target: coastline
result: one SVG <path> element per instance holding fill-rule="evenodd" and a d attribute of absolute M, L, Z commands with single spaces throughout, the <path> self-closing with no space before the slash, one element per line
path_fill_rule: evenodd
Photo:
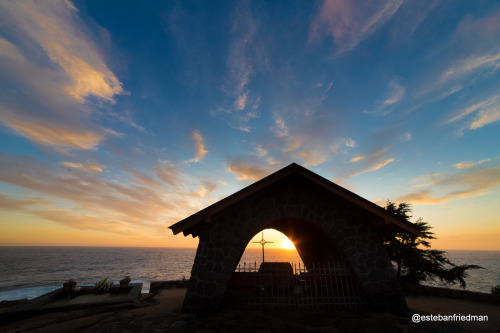
<path fill-rule="evenodd" d="M 94 247 L 5 247 L 1 249 L 10 251 L 0 251 L 0 260 L 5 268 L 0 279 L 0 300 L 26 298 L 30 299 L 55 289 L 64 281 L 72 278 L 77 280 L 80 285 L 91 285 L 107 276 L 116 283 L 124 276 L 131 276 L 134 283 L 143 283 L 144 287 L 142 292 L 147 294 L 150 281 L 180 279 L 184 276 L 189 279 L 196 250 L 192 248 L 160 248 Z M 449 257 L 458 264 L 476 264 L 487 268 L 483 270 L 471 271 L 468 278 L 466 290 L 477 292 L 489 293 L 492 287 L 500 283 L 500 251 L 476 251 L 454 250 L 449 252 Z M 269 249 L 270 260 L 296 262 L 290 255 L 297 251 Z M 259 249 L 246 249 L 242 261 L 260 263 L 261 253 Z M 426 285 L 432 286 L 447 287 L 438 282 L 428 281 Z"/>

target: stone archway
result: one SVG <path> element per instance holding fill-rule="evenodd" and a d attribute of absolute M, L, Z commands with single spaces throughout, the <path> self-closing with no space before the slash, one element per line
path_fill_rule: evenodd
<path fill-rule="evenodd" d="M 297 241 L 296 247 L 305 264 L 315 261 L 325 262 L 339 255 L 347 260 L 367 298 L 370 307 L 377 310 L 403 313 L 408 310 L 390 261 L 382 245 L 379 234 L 379 226 L 385 225 L 377 209 L 370 210 L 372 203 L 362 210 L 358 203 L 334 192 L 319 182 L 312 180 L 303 170 L 307 170 L 292 164 L 295 172 L 284 172 L 285 168 L 272 175 L 276 178 L 256 191 L 252 191 L 217 210 L 212 207 L 213 211 L 200 222 L 190 225 L 182 231 L 198 236 L 200 240 L 184 305 L 184 311 L 190 311 L 214 309 L 220 306 L 230 279 L 250 239 L 261 230 L 272 227 Z"/>

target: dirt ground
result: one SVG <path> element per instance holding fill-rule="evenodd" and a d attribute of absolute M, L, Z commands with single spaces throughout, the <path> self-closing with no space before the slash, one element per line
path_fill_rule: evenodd
<path fill-rule="evenodd" d="M 428 297 L 408 297 L 407 301 L 412 313 L 449 315 L 456 314 L 468 315 L 466 314 L 488 315 L 488 322 L 462 323 L 440 323 L 436 322 L 412 323 L 410 319 L 377 313 L 363 313 L 312 311 L 289 311 L 271 312 L 235 310 L 227 310 L 223 312 L 207 314 L 180 314 L 186 288 L 164 290 L 155 295 L 145 295 L 140 303 L 132 307 L 121 305 L 91 308 L 41 315 L 4 325 L 0 324 L 0 332 L 31 332 L 35 333 L 52 332 L 190 332 L 204 333 L 215 332 L 406 332 L 410 333 L 425 332 L 500 332 L 500 306 L 460 300 Z"/>

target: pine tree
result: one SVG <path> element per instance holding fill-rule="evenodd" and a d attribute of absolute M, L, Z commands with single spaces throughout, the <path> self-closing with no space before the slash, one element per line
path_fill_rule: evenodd
<path fill-rule="evenodd" d="M 390 259 L 395 263 L 397 277 L 402 285 L 407 283 L 416 284 L 430 280 L 435 281 L 436 279 L 451 284 L 459 283 L 461 287 L 465 288 L 466 284 L 465 280 L 468 276 L 468 270 L 473 269 L 482 269 L 481 266 L 469 264 L 463 265 L 457 265 L 451 262 L 445 255 L 446 251 L 435 250 L 431 249 L 430 240 L 435 239 L 434 233 L 430 231 L 432 227 L 420 217 L 414 224 L 418 228 L 420 232 L 417 236 L 406 233 L 398 233 L 393 236 L 384 238 L 384 244 L 388 252 Z M 403 219 L 410 221 L 412 209 L 410 204 L 404 203 L 396 204 L 388 201 L 385 209 L 390 212 Z"/>

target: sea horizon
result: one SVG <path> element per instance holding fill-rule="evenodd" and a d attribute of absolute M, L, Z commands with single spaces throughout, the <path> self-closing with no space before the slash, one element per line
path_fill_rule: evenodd
<path fill-rule="evenodd" d="M 116 283 L 125 276 L 130 276 L 133 282 L 143 283 L 143 292 L 148 293 L 151 281 L 189 279 L 197 248 L 171 247 L 138 247 L 94 246 L 1 246 L 0 261 L 2 272 L 0 279 L 0 301 L 12 299 L 33 298 L 58 288 L 66 281 L 72 278 L 77 280 L 80 285 L 92 285 L 106 277 Z M 448 250 L 447 256 L 454 264 L 474 264 L 486 268 L 479 270 L 470 270 L 470 276 L 466 279 L 467 285 L 466 290 L 490 293 L 491 288 L 500 283 L 500 250 Z M 266 261 L 284 261 L 297 264 L 302 263 L 297 251 L 293 249 L 265 248 Z M 247 248 L 239 262 L 258 266 L 262 261 L 262 248 Z M 459 285 L 444 285 L 437 282 L 428 282 L 424 284 L 460 289 Z"/>

